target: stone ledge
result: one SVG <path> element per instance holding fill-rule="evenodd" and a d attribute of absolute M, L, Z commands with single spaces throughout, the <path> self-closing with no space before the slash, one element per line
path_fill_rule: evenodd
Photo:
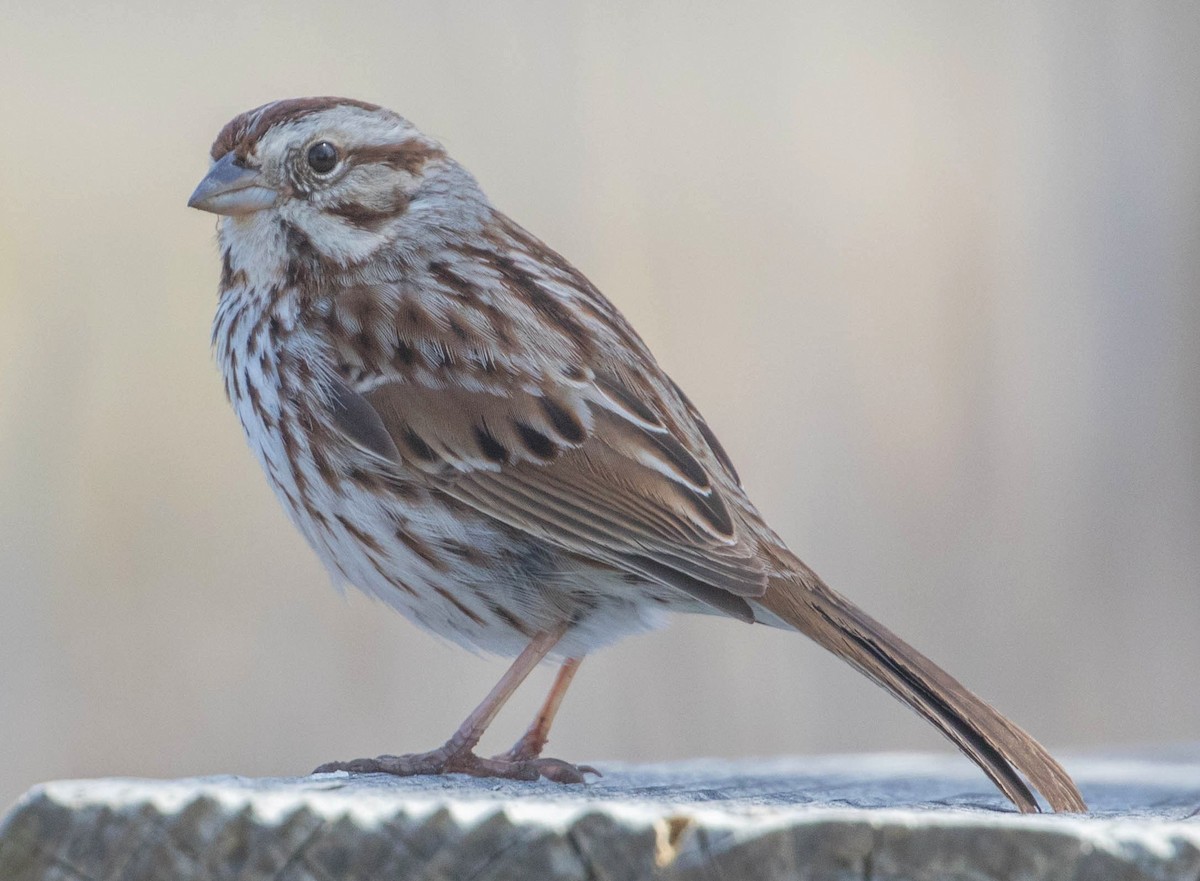
<path fill-rule="evenodd" d="M 1067 763 L 1094 810 L 1090 816 L 1017 815 L 973 767 L 956 757 L 874 755 L 816 759 L 705 761 L 655 765 L 602 764 L 606 777 L 586 787 L 501 782 L 460 777 L 406 779 L 335 774 L 296 778 L 215 777 L 167 781 L 120 779 L 51 782 L 34 788 L 11 809 L 0 826 L 0 877 L 6 881 L 100 881 L 104 879 L 269 879 L 307 881 L 409 878 L 469 879 L 800 878 L 833 879 L 1200 879 L 1200 761 L 1083 760 Z"/>

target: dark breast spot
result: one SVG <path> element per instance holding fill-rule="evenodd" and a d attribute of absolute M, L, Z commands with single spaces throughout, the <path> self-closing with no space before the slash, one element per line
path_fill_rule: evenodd
<path fill-rule="evenodd" d="M 488 563 L 488 559 L 481 551 L 469 544 L 453 539 L 442 539 L 442 547 L 448 553 L 468 564 L 478 566 L 484 566 Z"/>
<path fill-rule="evenodd" d="M 396 528 L 394 535 L 401 543 L 434 570 L 444 572 L 448 567 L 446 561 L 435 552 L 425 541 L 407 529 L 403 524 Z"/>
<path fill-rule="evenodd" d="M 484 600 L 491 614 L 512 629 L 523 635 L 530 636 L 530 628 L 524 624 L 514 615 L 498 603 L 486 600 Z"/>
<path fill-rule="evenodd" d="M 337 514 L 336 518 L 340 525 L 357 541 L 366 548 L 377 554 L 383 554 L 383 548 L 375 537 L 356 526 L 355 524 L 343 515 Z"/>
<path fill-rule="evenodd" d="M 484 626 L 486 622 L 461 602 L 449 591 L 443 588 L 435 586 L 434 590 L 452 605 L 461 613 L 479 626 Z"/>

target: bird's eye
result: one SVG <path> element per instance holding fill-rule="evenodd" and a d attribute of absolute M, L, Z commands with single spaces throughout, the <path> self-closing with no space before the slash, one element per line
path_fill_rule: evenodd
<path fill-rule="evenodd" d="M 338 163 L 339 155 L 337 148 L 326 140 L 313 144 L 307 151 L 306 158 L 310 167 L 319 174 L 326 174 L 333 170 Z"/>

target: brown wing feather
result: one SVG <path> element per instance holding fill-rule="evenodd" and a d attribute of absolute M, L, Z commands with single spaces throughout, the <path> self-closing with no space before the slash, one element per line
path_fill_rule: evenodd
<path fill-rule="evenodd" d="M 726 502 L 720 482 L 663 427 L 640 424 L 607 407 L 608 398 L 595 387 L 557 385 L 503 394 L 461 389 L 433 389 L 397 381 L 384 383 L 360 395 L 361 401 L 376 413 L 405 465 L 428 473 L 445 492 L 488 515 L 563 548 L 698 595 L 697 582 L 737 596 L 757 597 L 765 590 L 766 576 L 753 539 L 745 534 L 734 507 Z M 359 408 L 346 406 L 343 393 L 334 416 L 358 412 Z M 353 437 L 355 425 L 342 426 Z M 750 617 L 739 606 L 738 617 Z"/>

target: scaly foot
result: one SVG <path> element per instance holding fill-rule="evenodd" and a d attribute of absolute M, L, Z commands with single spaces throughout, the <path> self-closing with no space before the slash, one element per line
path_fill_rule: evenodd
<path fill-rule="evenodd" d="M 493 758 L 482 758 L 469 751 L 451 752 L 443 747 L 426 753 L 399 755 L 382 755 L 376 758 L 361 758 L 345 762 L 333 761 L 319 766 L 313 773 L 344 771 L 351 773 L 384 773 L 399 776 L 439 775 L 455 773 L 463 773 L 473 776 L 532 781 L 542 778 L 559 783 L 585 783 L 585 774 L 592 773 L 600 777 L 600 772 L 588 765 L 575 765 L 558 759 L 510 756 L 506 754 Z"/>

